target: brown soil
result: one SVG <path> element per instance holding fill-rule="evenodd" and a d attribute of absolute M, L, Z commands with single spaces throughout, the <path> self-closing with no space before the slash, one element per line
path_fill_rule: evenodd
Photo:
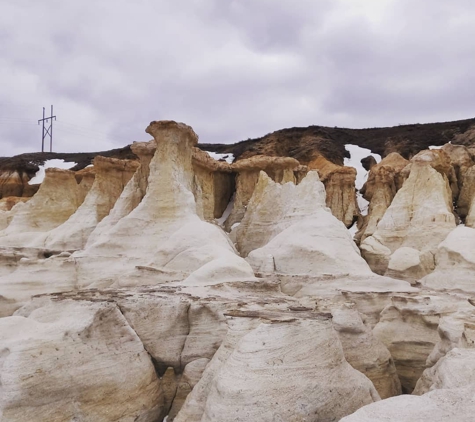
<path fill-rule="evenodd" d="M 279 130 L 256 139 L 250 139 L 233 144 L 199 144 L 200 149 L 221 153 L 233 153 L 236 160 L 247 158 L 259 154 L 275 156 L 288 156 L 298 159 L 302 164 L 307 164 L 320 154 L 336 164 L 343 165 L 343 158 L 348 155 L 344 147 L 345 144 L 352 144 L 367 148 L 383 157 L 392 152 L 397 152 L 408 159 L 420 151 L 427 148 L 431 145 L 442 145 L 450 141 L 455 144 L 475 145 L 475 131 L 470 131 L 470 126 L 475 127 L 475 118 L 466 120 L 438 123 L 403 125 L 384 128 L 350 129 L 334 127 L 312 126 L 304 128 L 292 128 Z"/>

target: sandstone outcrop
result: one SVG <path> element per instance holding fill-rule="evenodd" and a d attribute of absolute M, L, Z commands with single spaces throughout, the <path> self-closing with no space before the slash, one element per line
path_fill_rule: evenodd
<path fill-rule="evenodd" d="M 0 245 L 5 246 L 16 246 L 20 247 L 40 245 L 43 243 L 46 233 L 64 223 L 78 208 L 84 199 L 83 192 L 76 181 L 74 172 L 73 171 L 50 168 L 46 170 L 46 177 L 39 190 L 35 196 L 21 207 L 14 207 L 15 213 L 9 224 L 0 234 Z"/>
<path fill-rule="evenodd" d="M 192 159 L 193 147 L 197 142 L 197 136 L 189 126 L 172 122 L 151 122 L 147 130 L 155 138 L 157 150 L 150 164 L 150 175 L 146 193 L 139 205 L 127 215 L 119 220 L 109 231 L 103 233 L 95 243 L 89 244 L 85 250 L 74 255 L 78 265 L 78 282 L 80 286 L 96 287 L 113 285 L 120 286 L 166 282 L 185 280 L 189 283 L 199 283 L 211 284 L 228 280 L 253 280 L 254 276 L 251 267 L 237 255 L 233 246 L 222 230 L 215 225 L 202 221 L 197 214 L 197 207 L 193 193 L 194 179 Z"/>
<path fill-rule="evenodd" d="M 257 272 L 307 275 L 318 276 L 326 273 L 339 274 L 347 272 L 370 274 L 369 268 L 362 258 L 344 225 L 334 217 L 325 205 L 325 190 L 316 172 L 311 170 L 298 186 L 290 182 L 283 185 L 273 182 L 266 174 L 261 173 L 259 181 L 242 222 L 236 230 L 236 237 L 238 248 Z"/>
<path fill-rule="evenodd" d="M 119 220 L 129 214 L 139 205 L 146 193 L 148 185 L 148 180 L 150 171 L 149 166 L 157 147 L 154 140 L 147 142 L 136 142 L 131 145 L 131 149 L 135 155 L 139 156 L 140 165 L 128 182 L 117 200 L 109 214 L 100 221 L 87 240 L 86 247 L 101 241 L 101 236 L 107 237 L 107 233 L 116 225 Z"/>
<path fill-rule="evenodd" d="M 230 201 L 235 188 L 235 175 L 232 171 L 232 166 L 226 162 L 215 160 L 207 153 L 195 147 L 193 150 L 193 168 L 196 180 L 195 197 L 198 207 L 198 212 L 205 220 L 209 221 L 222 216 Z"/>
<path fill-rule="evenodd" d="M 455 219 L 452 209 L 452 196 L 448 179 L 443 171 L 452 168 L 449 161 L 444 155 L 431 154 L 435 151 L 425 151 L 414 158 L 411 163 L 409 176 L 395 196 L 391 204 L 379 222 L 373 235 L 365 239 L 360 246 L 363 255 L 372 269 L 377 273 L 405 279 L 412 282 L 431 272 L 435 267 L 434 256 L 437 246 L 455 226 Z"/>
<path fill-rule="evenodd" d="M 368 212 L 366 216 L 362 216 L 358 224 L 358 231 L 354 239 L 359 243 L 375 233 L 378 224 L 394 198 L 398 190 L 402 187 L 404 180 L 401 172 L 409 162 L 397 153 L 390 153 L 378 164 L 372 166 L 365 184 L 360 191 L 364 199 L 369 202 Z"/>
<path fill-rule="evenodd" d="M 373 335 L 371 328 L 367 327 L 363 322 L 360 315 L 356 309 L 345 305 L 332 311 L 333 321 L 333 327 L 337 331 L 344 353 L 345 358 L 351 366 L 367 376 L 372 382 L 382 399 L 401 394 L 401 386 L 391 354 L 384 344 Z"/>
<path fill-rule="evenodd" d="M 263 171 L 273 180 L 278 183 L 285 183 L 289 181 L 295 181 L 294 170 L 300 169 L 300 163 L 295 159 L 288 157 L 279 157 L 255 156 L 251 158 L 244 159 L 232 164 L 233 171 L 237 173 L 236 178 L 236 192 L 232 210 L 225 223 L 226 230 L 230 231 L 235 224 L 241 222 L 258 181 L 260 172 Z"/>
<path fill-rule="evenodd" d="M 20 170 L 12 169 L 4 169 L 0 174 L 0 198 L 12 197 L 16 197 L 29 196 L 28 193 L 28 183 L 31 177 L 31 176 L 28 172 Z"/>
<path fill-rule="evenodd" d="M 403 395 L 378 402 L 364 407 L 360 409 L 353 414 L 340 420 L 340 422 L 412 422 L 416 421 L 445 422 L 450 421 L 465 422 L 469 422 L 473 421 L 473 415 L 475 411 L 475 387 L 471 386 L 466 388 L 443 390 L 438 390 L 419 396 Z"/>
<path fill-rule="evenodd" d="M 457 205 L 457 211 L 459 215 L 465 222 L 467 226 L 475 228 L 475 165 L 468 168 L 463 174 L 462 182 L 462 186 L 460 194 Z"/>
<path fill-rule="evenodd" d="M 475 349 L 452 349 L 431 368 L 425 370 L 418 382 L 413 392 L 414 395 L 421 395 L 433 390 L 440 389 L 453 389 L 470 386 L 471 385 L 475 386 Z"/>
<path fill-rule="evenodd" d="M 72 301 L 64 301 L 36 309 L 23 315 L 0 319 L 0 368 L 2 383 L 0 387 L 0 414 L 4 420 L 21 422 L 26 421 L 51 422 L 69 420 L 108 421 L 112 422 L 137 420 L 153 422 L 159 419 L 163 406 L 163 393 L 152 363 L 141 342 L 115 305 L 107 303 L 84 303 Z"/>
<path fill-rule="evenodd" d="M 252 320 L 244 313 L 231 313 L 230 329 L 225 340 L 205 371 L 202 378 L 188 397 L 182 409 L 175 418 L 175 422 L 216 421 L 282 420 L 318 420 L 337 419 L 352 412 L 363 405 L 379 400 L 379 396 L 370 381 L 346 362 L 336 334 L 333 330 L 330 320 L 320 317 L 294 319 L 284 315 L 279 317 L 274 314 L 270 317 L 264 312 L 260 314 L 260 321 Z M 345 396 L 345 401 L 341 402 L 341 395 Z"/>
<path fill-rule="evenodd" d="M 5 197 L 0 200 L 0 212 L 9 211 L 17 204 L 26 202 L 31 198 L 25 197 Z"/>
<path fill-rule="evenodd" d="M 467 292 L 471 294 L 475 293 L 475 285 L 474 281 L 475 273 L 475 229 L 460 225 L 450 232 L 446 238 L 441 242 L 437 248 L 435 255 L 436 266 L 434 271 L 420 280 L 423 285 L 433 290 L 446 291 L 453 290 Z"/>
<path fill-rule="evenodd" d="M 403 392 L 410 393 L 414 388 L 418 380 L 427 366 L 427 360 L 435 347 L 440 341 L 438 326 L 441 318 L 455 313 L 464 307 L 470 308 L 469 303 L 462 299 L 412 294 L 406 295 L 393 296 L 390 305 L 385 308 L 381 314 L 380 320 L 373 330 L 375 336 L 384 343 L 389 350 L 396 366 Z"/>
<path fill-rule="evenodd" d="M 95 177 L 94 182 L 83 202 L 76 211 L 65 223 L 49 232 L 44 243 L 46 248 L 56 250 L 75 250 L 84 248 L 89 236 L 100 221 L 107 216 L 124 189 L 124 188 L 138 167 L 138 162 L 127 160 L 122 160 L 97 156 L 94 160 Z"/>
<path fill-rule="evenodd" d="M 326 204 L 331 210 L 333 215 L 345 224 L 345 226 L 350 227 L 358 216 L 359 212 L 358 206 L 356 200 L 355 184 L 356 176 L 356 171 L 353 167 L 339 166 L 327 160 L 321 155 L 308 164 L 308 169 L 318 171 L 320 179 L 325 185 L 326 197 Z"/>

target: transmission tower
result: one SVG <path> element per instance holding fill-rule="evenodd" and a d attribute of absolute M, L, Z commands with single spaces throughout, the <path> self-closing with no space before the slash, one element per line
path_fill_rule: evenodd
<path fill-rule="evenodd" d="M 49 117 L 45 117 L 45 107 L 43 107 L 43 119 L 38 120 L 38 126 L 42 121 L 42 143 L 41 152 L 44 152 L 44 143 L 45 139 L 49 134 L 50 142 L 50 152 L 52 152 L 52 146 L 53 124 L 53 117 L 56 121 L 56 116 L 53 115 L 53 105 L 51 105 L 51 114 Z M 45 126 L 45 121 L 48 125 L 49 122 L 49 127 Z"/>

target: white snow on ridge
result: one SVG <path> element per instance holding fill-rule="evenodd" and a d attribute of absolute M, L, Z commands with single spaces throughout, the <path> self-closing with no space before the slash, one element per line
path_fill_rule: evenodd
<path fill-rule="evenodd" d="M 363 198 L 363 196 L 359 191 L 363 186 L 367 179 L 368 173 L 362 165 L 361 160 L 362 159 L 370 155 L 374 157 L 378 164 L 381 160 L 381 156 L 378 154 L 372 153 L 370 149 L 360 147 L 356 145 L 346 144 L 345 148 L 350 154 L 350 158 L 344 158 L 344 166 L 355 167 L 357 174 L 355 184 L 356 189 L 357 203 L 360 211 L 362 215 L 367 215 L 368 212 L 369 202 Z M 353 238 L 357 230 L 357 225 L 355 222 L 352 227 L 349 228 L 350 233 Z"/>
<path fill-rule="evenodd" d="M 381 160 L 381 156 L 378 154 L 372 153 L 370 149 L 360 147 L 356 145 L 346 144 L 345 148 L 350 154 L 350 158 L 344 158 L 344 166 L 348 166 L 353 167 L 357 170 L 356 182 L 355 182 L 357 190 L 361 189 L 366 181 L 367 180 L 368 172 L 366 171 L 361 163 L 361 159 L 362 159 L 370 155 L 374 157 L 378 164 Z"/>
<path fill-rule="evenodd" d="M 38 184 L 43 182 L 45 175 L 45 169 L 50 168 L 70 169 L 71 168 L 78 164 L 74 162 L 66 162 L 62 159 L 53 159 L 45 161 L 44 165 L 40 166 L 36 174 L 28 183 L 30 185 L 34 184 Z"/>
<path fill-rule="evenodd" d="M 204 151 L 214 159 L 218 161 L 224 159 L 227 163 L 231 164 L 234 160 L 234 156 L 235 155 L 226 153 L 224 154 L 214 153 L 216 152 Z"/>

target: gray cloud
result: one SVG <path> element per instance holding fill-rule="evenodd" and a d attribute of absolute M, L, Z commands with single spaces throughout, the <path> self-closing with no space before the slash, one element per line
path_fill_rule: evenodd
<path fill-rule="evenodd" d="M 263 135 L 279 128 L 314 124 L 354 127 L 381 126 L 403 123 L 439 121 L 473 117 L 475 91 L 474 76 L 475 5 L 470 0 L 456 0 L 449 3 L 438 0 L 302 0 L 298 2 L 287 0 L 198 0 L 115 2 L 103 0 L 81 2 L 19 0 L 2 6 L 0 21 L 0 156 L 39 149 L 41 132 L 36 124 L 43 106 L 54 104 L 58 120 L 55 127 L 55 149 L 59 151 L 96 150 L 122 146 L 133 141 L 149 139 L 143 130 L 151 120 L 168 118 L 183 121 L 193 126 L 203 142 L 232 142 Z"/>

